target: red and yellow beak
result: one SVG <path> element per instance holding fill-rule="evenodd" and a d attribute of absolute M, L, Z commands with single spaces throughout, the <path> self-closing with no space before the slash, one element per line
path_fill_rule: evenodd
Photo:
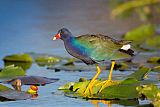
<path fill-rule="evenodd" d="M 61 37 L 60 33 L 57 33 L 53 38 L 53 40 L 56 40 L 61 38 Z"/>

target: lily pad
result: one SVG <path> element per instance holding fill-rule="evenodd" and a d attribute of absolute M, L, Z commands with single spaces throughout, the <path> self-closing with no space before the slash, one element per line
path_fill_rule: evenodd
<path fill-rule="evenodd" d="M 67 91 L 66 96 L 83 97 L 85 98 L 96 99 L 94 98 L 99 99 L 137 99 L 139 97 L 138 90 L 137 92 L 136 87 L 141 85 L 142 84 L 147 84 L 147 82 L 145 82 L 143 83 L 138 80 L 142 80 L 146 74 L 150 71 L 150 68 L 144 67 L 143 67 L 127 77 L 126 78 L 126 79 L 119 81 L 121 80 L 115 80 L 107 83 L 107 84 L 100 92 L 101 87 L 103 86 L 106 81 L 97 80 L 96 79 L 92 88 L 92 91 L 88 90 L 84 96 L 84 91 L 85 91 L 87 87 L 90 82 L 91 81 L 84 80 L 86 81 L 75 82 L 69 83 L 59 88 L 59 89 L 63 89 L 68 90 L 70 91 Z"/>
<path fill-rule="evenodd" d="M 13 61 L 26 62 L 32 62 L 32 59 L 30 55 L 28 54 L 16 54 L 12 55 L 4 57 L 4 59 L 2 60 L 7 61 Z"/>
<path fill-rule="evenodd" d="M 123 62 L 121 63 L 119 63 L 115 65 L 114 69 L 119 69 L 117 70 L 123 71 L 127 69 L 129 67 L 128 64 L 127 64 Z"/>
<path fill-rule="evenodd" d="M 0 84 L 0 101 L 8 101 L 12 100 L 10 101 L 15 100 L 24 100 L 29 99 L 33 96 L 32 95 L 25 92 L 20 92 L 12 89 Z"/>
<path fill-rule="evenodd" d="M 17 79 L 21 80 L 21 84 L 24 85 L 43 85 L 53 83 L 59 80 L 60 79 L 55 78 L 51 78 L 36 76 L 21 76 L 17 77 L 11 80 L 5 81 L 4 81 L 1 83 L 13 84 L 15 80 L 16 81 Z"/>
<path fill-rule="evenodd" d="M 10 66 L 6 66 L 5 69 L 4 67 L 0 73 L 0 78 L 13 78 L 19 76 L 24 76 L 25 75 L 25 71 L 20 67 L 17 66 L 16 68 L 14 65 L 8 65 Z"/>
<path fill-rule="evenodd" d="M 135 78 L 136 80 L 140 80 L 139 81 L 144 79 L 144 78 L 147 74 L 147 73 L 151 71 L 151 69 L 147 67 L 141 67 L 140 69 L 131 74 L 132 75 L 127 76 L 127 78 Z"/>
<path fill-rule="evenodd" d="M 141 95 L 142 93 L 144 95 L 148 98 L 147 99 L 151 100 L 153 105 L 155 106 L 153 107 L 159 107 L 160 105 L 160 90 L 157 86 L 153 85 L 143 85 L 145 86 L 141 86 L 137 87 L 137 89 Z"/>
<path fill-rule="evenodd" d="M 128 40 L 132 40 L 138 42 L 142 42 L 149 38 L 153 37 L 153 36 L 155 32 L 155 27 L 153 25 L 149 24 L 145 25 L 143 25 L 130 31 L 125 34 L 124 39 Z"/>
<path fill-rule="evenodd" d="M 40 66 L 47 66 L 45 65 L 49 66 L 54 64 L 60 62 L 60 59 L 55 57 L 49 56 L 38 56 L 35 60 L 36 63 Z"/>
<path fill-rule="evenodd" d="M 151 70 L 155 72 L 160 72 L 160 66 L 156 66 Z"/>
<path fill-rule="evenodd" d="M 4 65 L 6 66 L 13 65 L 17 66 L 22 67 L 24 71 L 25 71 L 31 67 L 32 63 L 33 62 L 26 62 L 12 61 L 4 61 Z"/>
<path fill-rule="evenodd" d="M 149 46 L 150 47 L 154 47 L 158 49 L 160 48 L 160 36 L 155 36 L 154 38 L 148 39 L 146 40 L 145 45 Z"/>
<path fill-rule="evenodd" d="M 139 86 L 139 82 L 135 79 L 133 78 L 129 78 L 125 80 L 116 85 L 114 85 L 104 88 L 101 92 L 96 95 L 97 98 L 104 99 L 134 99 L 139 97 L 138 91 L 136 89 L 137 86 Z"/>
<path fill-rule="evenodd" d="M 160 63 L 160 57 L 156 56 L 150 58 L 146 61 L 149 63 Z"/>

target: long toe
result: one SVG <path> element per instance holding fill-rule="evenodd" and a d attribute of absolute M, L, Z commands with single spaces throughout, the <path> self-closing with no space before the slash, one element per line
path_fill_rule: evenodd
<path fill-rule="evenodd" d="M 101 87 L 99 91 L 100 93 L 104 88 L 113 84 L 113 81 L 111 80 L 106 80 L 102 86 Z"/>

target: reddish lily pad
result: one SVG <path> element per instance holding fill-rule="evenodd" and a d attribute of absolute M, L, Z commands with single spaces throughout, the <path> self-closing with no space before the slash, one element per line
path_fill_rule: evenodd
<path fill-rule="evenodd" d="M 12 100 L 10 101 L 14 100 L 12 101 L 17 100 L 24 100 L 32 98 L 32 95 L 26 92 L 21 91 L 20 93 L 20 91 L 12 90 L 8 90 L 0 92 L 0 97 L 6 99 L 4 100 L 9 101 Z"/>
<path fill-rule="evenodd" d="M 31 94 L 21 91 L 22 92 L 14 90 L 1 84 L 0 85 L 0 101 L 7 101 L 20 100 L 24 100 L 29 99 L 33 96 Z"/>
<path fill-rule="evenodd" d="M 25 85 L 43 85 L 53 83 L 59 80 L 58 78 L 51 78 L 36 76 L 21 76 L 17 77 L 11 80 L 1 82 L 4 83 L 9 84 L 13 84 L 17 79 L 21 80 L 22 83 L 20 84 Z"/>

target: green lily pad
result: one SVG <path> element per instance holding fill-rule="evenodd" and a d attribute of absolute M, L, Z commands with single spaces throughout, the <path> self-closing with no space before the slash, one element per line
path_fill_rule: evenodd
<path fill-rule="evenodd" d="M 101 92 L 96 95 L 97 98 L 104 99 L 134 99 L 139 97 L 138 90 L 137 92 L 136 88 L 139 84 L 139 80 L 138 82 L 137 80 L 133 78 L 129 78 L 125 80 L 116 85 L 114 85 L 104 88 Z"/>
<path fill-rule="evenodd" d="M 154 72 L 160 72 L 160 64 L 159 66 L 155 66 L 152 70 Z"/>
<path fill-rule="evenodd" d="M 153 25 L 149 24 L 145 25 L 143 25 L 130 31 L 125 34 L 124 39 L 127 40 L 131 40 L 135 41 L 139 43 L 140 42 L 142 42 L 149 38 L 153 37 L 153 36 L 155 32 L 155 27 Z"/>
<path fill-rule="evenodd" d="M 4 59 L 2 60 L 7 61 L 13 61 L 26 62 L 32 62 L 32 59 L 30 55 L 28 54 L 16 54 L 12 55 L 4 57 Z"/>
<path fill-rule="evenodd" d="M 150 58 L 146 61 L 149 63 L 160 63 L 160 57 L 156 56 Z"/>
<path fill-rule="evenodd" d="M 0 78 L 13 78 L 19 76 L 24 76 L 25 75 L 25 71 L 20 67 L 17 66 L 16 68 L 14 65 L 9 65 L 11 66 L 6 66 L 5 69 L 4 67 L 0 73 Z"/>
<path fill-rule="evenodd" d="M 143 85 L 145 86 L 141 86 L 137 87 L 137 89 L 141 95 L 142 93 L 144 95 L 148 98 L 147 99 L 151 100 L 153 105 L 155 106 L 153 107 L 159 107 L 160 105 L 160 90 L 157 86 L 153 85 Z"/>
<path fill-rule="evenodd" d="M 134 99 L 139 97 L 138 90 L 137 92 L 136 87 L 141 85 L 142 84 L 147 84 L 147 82 L 143 82 L 143 83 L 138 80 L 142 80 L 146 74 L 150 71 L 150 68 L 144 67 L 141 68 L 132 74 L 125 78 L 127 79 L 120 81 L 115 80 L 111 82 L 107 82 L 109 83 L 103 88 L 101 92 L 99 92 L 101 88 L 104 84 L 107 81 L 95 80 L 94 84 L 92 88 L 92 91 L 88 90 L 84 96 L 84 93 L 87 87 L 90 82 L 91 81 L 86 80 L 84 81 L 74 82 L 74 85 L 73 83 L 69 83 L 59 88 L 60 89 L 65 89 L 70 91 L 67 91 L 67 96 L 81 97 L 95 99 L 95 98 L 98 99 Z M 151 83 L 150 81 L 149 84 Z"/>
<path fill-rule="evenodd" d="M 17 66 L 22 67 L 25 72 L 27 70 L 31 67 L 32 63 L 33 62 L 26 62 L 12 61 L 4 61 L 4 65 L 6 66 L 13 65 Z"/>
<path fill-rule="evenodd" d="M 9 88 L 1 84 L 0 85 L 0 91 L 4 91 L 12 89 L 10 88 Z"/>
<path fill-rule="evenodd" d="M 147 67 L 141 67 L 140 69 L 131 74 L 132 75 L 127 76 L 127 78 L 135 78 L 136 80 L 140 80 L 139 81 L 144 79 L 144 78 L 147 74 L 147 73 L 151 71 L 151 69 Z"/>
<path fill-rule="evenodd" d="M 36 63 L 40 66 L 47 66 L 45 65 L 49 66 L 54 64 L 60 62 L 60 59 L 55 57 L 49 56 L 38 56 L 35 60 Z"/>
<path fill-rule="evenodd" d="M 117 70 L 123 71 L 127 69 L 129 67 L 128 64 L 127 64 L 123 62 L 121 63 L 119 63 L 115 65 L 114 69 L 119 69 Z"/>
<path fill-rule="evenodd" d="M 150 47 L 160 48 L 160 36 L 155 36 L 154 38 L 148 39 L 146 40 L 145 44 Z"/>

